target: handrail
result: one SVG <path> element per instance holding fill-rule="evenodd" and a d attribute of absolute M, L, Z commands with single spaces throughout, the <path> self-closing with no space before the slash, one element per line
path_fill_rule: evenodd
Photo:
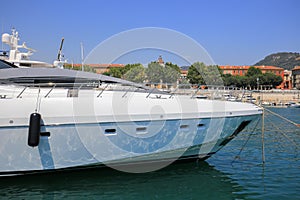
<path fill-rule="evenodd" d="M 198 85 L 197 89 L 191 97 L 193 100 L 194 97 L 197 93 L 201 87 Z"/>
<path fill-rule="evenodd" d="M 52 92 L 56 85 L 55 83 L 52 88 L 50 90 L 44 97 L 45 98 L 47 98 L 50 93 Z"/>
<path fill-rule="evenodd" d="M 28 87 L 24 87 L 24 88 L 19 94 L 19 96 L 18 94 L 16 98 L 20 98 L 21 96 L 27 88 Z"/>
<path fill-rule="evenodd" d="M 21 98 L 27 89 L 41 88 L 44 92 L 43 99 L 48 97 L 55 91 L 60 89 L 74 89 L 79 90 L 92 89 L 95 91 L 98 98 L 106 91 L 110 90 L 115 91 L 123 92 L 122 97 L 123 99 L 130 92 L 141 92 L 146 93 L 146 98 L 149 98 L 151 94 L 155 93 L 165 94 L 169 99 L 176 95 L 190 95 L 190 98 L 196 98 L 196 94 L 202 94 L 210 99 L 224 99 L 224 94 L 231 94 L 231 96 L 238 97 L 236 98 L 241 99 L 246 96 L 246 93 L 251 95 L 251 91 L 242 89 L 238 91 L 232 87 L 217 86 L 209 85 L 199 85 L 183 84 L 171 85 L 173 86 L 165 89 L 170 91 L 163 91 L 155 87 L 147 89 L 146 87 L 141 88 L 139 87 L 135 87 L 135 85 L 110 83 L 103 83 L 99 85 L 99 82 L 86 82 L 83 81 L 75 83 L 37 83 L 21 84 L 5 83 L 5 84 L 22 86 L 21 91 L 17 94 L 16 98 Z M 108 87 L 112 85 L 114 87 Z M 58 92 L 54 95 L 59 94 Z M 149 83 L 146 84 L 149 85 Z"/>
<path fill-rule="evenodd" d="M 132 86 L 127 89 L 129 90 L 126 90 L 124 94 L 122 96 L 123 99 L 130 90 L 131 90 Z"/>
<path fill-rule="evenodd" d="M 110 84 L 106 84 L 106 85 L 97 96 L 97 98 L 101 96 L 101 95 L 108 86 Z"/>
<path fill-rule="evenodd" d="M 146 97 L 147 99 L 149 97 L 156 88 L 155 88 L 151 89 L 151 90 Z"/>

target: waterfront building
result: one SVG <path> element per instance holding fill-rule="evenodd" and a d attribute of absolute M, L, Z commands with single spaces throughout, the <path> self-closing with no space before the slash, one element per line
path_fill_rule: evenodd
<path fill-rule="evenodd" d="M 181 66 L 180 69 L 181 72 L 180 77 L 182 79 L 186 79 L 188 72 L 188 70 L 190 66 Z"/>
<path fill-rule="evenodd" d="M 293 88 L 300 89 L 300 66 L 295 66 L 292 70 L 292 84 Z"/>
<path fill-rule="evenodd" d="M 285 85 L 289 82 L 285 81 L 285 76 L 284 69 L 279 67 L 271 66 L 252 66 L 259 69 L 263 72 L 261 73 L 272 73 L 278 76 L 281 76 L 283 80 L 283 82 L 276 88 L 281 89 L 290 89 Z M 234 76 L 244 76 L 248 73 L 247 72 L 251 66 L 220 66 L 218 67 L 222 70 L 223 74 L 230 74 Z M 286 78 L 290 77 L 287 74 Z"/>
<path fill-rule="evenodd" d="M 292 83 L 292 71 L 288 70 L 284 70 L 284 74 L 283 83 L 282 82 L 283 89 L 291 89 L 293 88 Z"/>
<path fill-rule="evenodd" d="M 222 70 L 223 74 L 230 74 L 234 76 L 238 75 L 240 76 L 244 76 L 247 72 L 250 67 L 251 66 L 220 66 L 218 67 Z"/>
<path fill-rule="evenodd" d="M 230 74 L 234 76 L 238 75 L 241 76 L 245 76 L 248 70 L 251 66 L 219 66 L 219 67 L 223 72 L 223 74 Z M 271 66 L 254 66 L 254 67 L 259 69 L 263 72 L 261 73 L 273 73 L 277 75 L 282 77 L 284 80 L 284 69 L 279 67 Z"/>

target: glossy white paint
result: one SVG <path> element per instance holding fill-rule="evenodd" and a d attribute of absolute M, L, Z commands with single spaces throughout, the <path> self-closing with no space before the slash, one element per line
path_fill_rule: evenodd
<path fill-rule="evenodd" d="M 222 147 L 221 142 L 230 137 L 243 121 L 250 121 L 254 122 L 258 120 L 262 112 L 260 108 L 252 104 L 233 102 L 205 100 L 194 99 L 188 96 L 171 96 L 167 94 L 151 94 L 143 92 L 105 91 L 99 96 L 100 90 L 79 90 L 78 97 L 68 97 L 68 89 L 55 89 L 48 94 L 51 88 L 33 89 L 27 88 L 24 92 L 22 87 L 7 87 L 1 86 L 0 94 L 6 96 L 0 100 L 0 173 L 20 173 L 37 170 L 60 169 L 75 167 L 82 167 L 87 165 L 106 164 L 167 159 L 176 159 L 186 157 L 204 157 L 214 153 Z M 30 113 L 39 112 L 42 117 L 41 133 L 49 132 L 50 136 L 41 136 L 39 146 L 32 148 L 27 145 L 28 129 Z"/>

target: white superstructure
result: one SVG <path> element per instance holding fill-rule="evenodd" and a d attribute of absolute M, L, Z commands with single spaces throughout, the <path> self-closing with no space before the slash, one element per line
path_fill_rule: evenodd
<path fill-rule="evenodd" d="M 15 65 L 19 67 L 54 67 L 53 65 L 40 61 L 29 60 L 35 50 L 31 48 L 27 47 L 26 43 L 25 42 L 20 45 L 19 42 L 20 38 L 19 37 L 19 33 L 14 29 L 12 29 L 12 33 L 11 34 L 5 33 L 2 34 L 2 42 L 10 47 L 10 49 L 7 55 L 2 55 L 0 58 L 14 64 Z M 4 50 L 3 53 L 7 53 Z M 23 51 L 20 50 L 23 49 Z"/>

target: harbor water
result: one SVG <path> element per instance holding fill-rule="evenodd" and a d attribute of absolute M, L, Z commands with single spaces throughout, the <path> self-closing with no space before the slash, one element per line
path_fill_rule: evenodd
<path fill-rule="evenodd" d="M 295 126 L 265 111 L 265 133 L 264 137 L 265 153 L 265 164 L 262 164 L 262 145 L 261 128 L 259 124 L 257 130 L 253 132 L 248 129 L 244 131 L 213 156 L 205 161 L 195 161 L 184 163 L 176 163 L 160 170 L 148 173 L 136 174 L 125 173 L 108 168 L 101 168 L 78 171 L 60 172 L 47 174 L 12 177 L 0 177 L 0 199 L 136 199 L 206 199 L 284 199 L 300 199 L 300 128 Z M 300 108 L 271 108 L 272 111 L 300 125 Z"/>

